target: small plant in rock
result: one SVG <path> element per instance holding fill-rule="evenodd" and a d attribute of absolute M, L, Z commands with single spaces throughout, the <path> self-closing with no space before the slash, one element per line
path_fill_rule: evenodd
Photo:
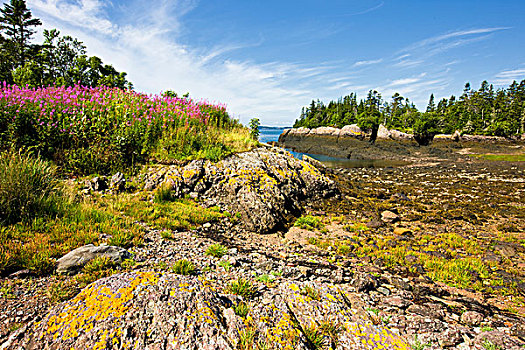
<path fill-rule="evenodd" d="M 339 254 L 343 255 L 347 255 L 352 252 L 352 247 L 349 246 L 345 244 L 340 244 L 342 245 L 339 245 L 337 250 Z"/>
<path fill-rule="evenodd" d="M 15 297 L 14 293 L 13 295 L 13 290 L 12 286 L 7 284 L 8 283 L 0 283 L 0 296 L 1 298 L 10 299 L 14 299 Z"/>
<path fill-rule="evenodd" d="M 231 282 L 226 289 L 226 291 L 232 294 L 238 295 L 243 297 L 249 299 L 255 296 L 257 292 L 257 288 L 248 280 L 247 280 L 240 277 L 236 280 Z"/>
<path fill-rule="evenodd" d="M 275 277 L 281 277 L 283 275 L 283 271 L 281 270 L 277 271 L 272 271 L 271 274 L 272 275 Z"/>
<path fill-rule="evenodd" d="M 485 339 L 483 343 L 482 344 L 483 348 L 487 350 L 501 350 L 501 347 L 486 339 Z"/>
<path fill-rule="evenodd" d="M 137 262 L 133 259 L 126 259 L 121 263 L 121 267 L 126 270 L 131 270 L 137 266 Z"/>
<path fill-rule="evenodd" d="M 229 272 L 232 266 L 230 262 L 226 260 L 221 260 L 218 264 L 218 266 L 222 267 L 227 272 Z"/>
<path fill-rule="evenodd" d="M 249 326 L 244 329 L 239 331 L 239 341 L 238 346 L 239 350 L 254 350 L 256 345 L 255 340 L 256 335 L 256 331 L 254 327 L 253 326 Z"/>
<path fill-rule="evenodd" d="M 388 316 L 381 317 L 381 319 L 383 323 L 383 324 L 387 325 L 389 324 L 392 317 L 392 315 L 388 315 Z"/>
<path fill-rule="evenodd" d="M 304 334 L 306 337 L 311 347 L 312 348 L 316 350 L 319 349 L 323 349 L 327 346 L 325 336 L 322 330 L 316 325 L 312 325 L 307 327 L 306 327 L 302 330 L 304 330 Z"/>
<path fill-rule="evenodd" d="M 181 259 L 181 260 L 176 261 L 172 267 L 171 266 L 171 271 L 174 273 L 182 275 L 190 275 L 194 273 L 195 271 L 195 266 L 192 262 L 185 259 Z"/>
<path fill-rule="evenodd" d="M 428 347 L 430 347 L 430 344 L 428 343 L 423 343 L 418 339 L 417 334 L 414 339 L 414 341 L 411 347 L 414 350 L 423 350 Z"/>
<path fill-rule="evenodd" d="M 212 244 L 214 245 L 210 245 L 206 250 L 206 255 L 213 256 L 217 258 L 221 258 L 225 255 L 226 255 L 228 250 L 227 247 L 224 246 L 220 244 Z"/>
<path fill-rule="evenodd" d="M 169 240 L 173 239 L 173 236 L 171 232 L 167 230 L 162 230 L 160 233 L 161 237 L 164 239 Z"/>
<path fill-rule="evenodd" d="M 23 326 L 23 323 L 17 322 L 13 323 L 8 327 L 10 328 L 8 328 L 10 332 L 13 332 L 19 329 Z"/>
<path fill-rule="evenodd" d="M 116 265 L 112 260 L 107 257 L 97 257 L 86 264 L 79 275 L 76 276 L 74 280 L 78 283 L 77 287 L 82 288 L 87 285 L 101 278 L 109 276 L 115 273 L 114 267 L 116 267 Z"/>
<path fill-rule="evenodd" d="M 311 230 L 312 231 L 316 229 L 320 229 L 324 227 L 323 222 L 322 224 L 321 218 L 308 215 L 306 216 L 302 216 L 295 221 L 294 226 L 303 229 Z"/>
<path fill-rule="evenodd" d="M 262 274 L 256 278 L 256 280 L 268 285 L 269 284 L 274 280 L 273 276 L 271 276 L 267 274 Z"/>
<path fill-rule="evenodd" d="M 301 291 L 301 294 L 305 295 L 309 297 L 313 300 L 320 301 L 321 297 L 320 293 L 314 288 L 310 286 L 306 285 L 305 285 Z"/>
<path fill-rule="evenodd" d="M 84 267 L 82 272 L 90 274 L 95 273 L 101 271 L 110 269 L 114 267 L 115 263 L 109 258 L 105 256 L 101 257 L 98 257 L 89 261 Z"/>
<path fill-rule="evenodd" d="M 363 232 L 371 230 L 363 223 L 355 223 L 353 224 L 344 226 L 344 229 L 350 232 Z"/>
<path fill-rule="evenodd" d="M 235 314 L 243 318 L 245 318 L 248 314 L 250 310 L 249 306 L 247 303 L 243 302 L 238 302 L 233 308 Z"/>
<path fill-rule="evenodd" d="M 157 268 L 164 271 L 168 270 L 168 266 L 166 262 L 164 261 L 159 261 L 156 265 Z"/>
<path fill-rule="evenodd" d="M 339 337 L 340 335 L 343 331 L 343 327 L 338 323 L 336 323 L 330 320 L 325 320 L 320 323 L 318 328 L 324 335 L 329 337 L 330 338 L 331 346 L 332 348 L 336 348 L 338 346 L 339 342 Z"/>

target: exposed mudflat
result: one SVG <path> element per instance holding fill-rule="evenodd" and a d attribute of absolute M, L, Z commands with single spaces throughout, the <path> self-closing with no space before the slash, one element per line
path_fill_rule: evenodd
<path fill-rule="evenodd" d="M 330 200 L 312 202 L 303 209 L 303 216 L 318 218 L 319 225 L 296 227 L 280 232 L 262 235 L 247 231 L 242 221 L 226 217 L 193 230 L 181 231 L 145 227 L 144 246 L 132 248 L 137 263 L 131 270 L 164 272 L 179 259 L 188 259 L 195 264 L 197 276 L 224 294 L 230 281 L 242 277 L 252 281 L 257 289 L 256 296 L 247 302 L 253 307 L 271 302 L 279 295 L 279 287 L 289 283 L 306 284 L 315 291 L 331 285 L 344 295 L 350 312 L 357 321 L 388 328 L 415 348 L 438 349 L 486 349 L 488 345 L 503 349 L 520 349 L 525 343 L 525 162 L 487 161 L 470 155 L 491 153 L 514 154 L 522 152 L 522 146 L 510 144 L 472 145 L 460 147 L 453 144 L 426 148 L 415 147 L 411 154 L 417 160 L 407 167 L 383 168 L 325 169 L 341 188 L 341 195 Z M 8 348 L 16 348 L 13 334 L 21 338 L 27 333 L 25 326 L 44 317 L 49 307 L 57 302 L 50 299 L 52 287 L 60 280 L 63 285 L 74 278 L 53 276 L 39 278 L 16 276 L 2 279 L 0 330 L 0 344 L 10 337 L 14 340 Z M 204 253 L 213 243 L 220 243 L 228 248 L 225 256 L 217 259 Z"/>
<path fill-rule="evenodd" d="M 342 137 L 326 135 L 312 135 L 288 134 L 281 137 L 278 144 L 282 147 L 303 153 L 316 154 L 345 159 L 362 160 L 361 159 L 406 161 L 416 163 L 421 163 L 429 160 L 452 161 L 466 160 L 465 155 L 472 154 L 525 154 L 525 142 L 521 141 L 517 142 L 501 140 L 500 141 L 488 140 L 484 142 L 462 140 L 454 142 L 448 138 L 436 137 L 429 146 L 419 146 L 414 140 L 401 140 L 379 139 L 373 143 L 353 137 Z"/>

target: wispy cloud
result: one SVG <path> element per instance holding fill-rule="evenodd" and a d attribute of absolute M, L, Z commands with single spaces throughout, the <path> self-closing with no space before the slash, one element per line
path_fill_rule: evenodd
<path fill-rule="evenodd" d="M 423 63 L 427 60 L 432 57 L 463 46 L 489 39 L 494 33 L 505 30 L 510 29 L 509 27 L 488 27 L 486 28 L 479 28 L 467 30 L 461 30 L 448 33 L 442 34 L 418 41 L 398 51 L 398 56 L 395 60 L 394 66 L 399 67 L 412 67 L 417 66 Z"/>
<path fill-rule="evenodd" d="M 372 60 L 368 60 L 358 61 L 353 64 L 353 67 L 358 67 L 371 65 L 378 64 L 384 61 L 383 60 L 382 58 L 380 59 Z"/>
<path fill-rule="evenodd" d="M 376 10 L 379 9 L 384 6 L 384 1 L 382 1 L 377 5 L 372 7 L 365 10 L 350 14 L 351 15 L 360 15 L 368 13 Z"/>
<path fill-rule="evenodd" d="M 507 70 L 503 71 L 499 73 L 495 76 L 494 83 L 496 85 L 508 85 L 512 83 L 514 81 L 518 81 L 518 82 L 524 79 L 525 79 L 525 68 L 519 68 L 521 69 Z"/>
<path fill-rule="evenodd" d="M 183 93 L 188 92 L 196 98 L 207 98 L 228 103 L 231 112 L 245 121 L 254 116 L 262 117 L 264 123 L 271 124 L 288 123 L 295 118 L 303 105 L 316 95 L 314 87 L 308 81 L 325 84 L 319 88 L 329 89 L 334 85 L 322 80 L 322 76 L 333 70 L 339 63 L 322 63 L 314 66 L 285 62 L 273 62 L 259 63 L 232 59 L 228 54 L 248 46 L 241 43 L 229 43 L 208 49 L 200 47 L 189 47 L 178 42 L 176 35 L 167 35 L 176 27 L 182 31 L 182 15 L 195 4 L 188 1 L 154 1 L 138 16 L 129 16 L 127 24 L 119 25 L 109 19 L 107 3 L 97 0 L 83 0 L 73 3 L 63 0 L 37 0 L 31 5 L 35 13 L 44 20 L 45 27 L 53 26 L 63 29 L 64 34 L 70 34 L 85 42 L 91 54 L 97 55 L 120 70 L 128 72 L 130 80 L 135 83 L 137 90 L 149 92 L 158 92 L 169 89 Z M 184 10 L 173 12 L 173 6 Z"/>
<path fill-rule="evenodd" d="M 455 31 L 450 33 L 443 34 L 428 38 L 417 42 L 407 47 L 402 51 L 409 51 L 414 50 L 420 48 L 426 48 L 433 45 L 452 39 L 460 38 L 469 37 L 481 34 L 487 34 L 492 33 L 503 30 L 510 29 L 510 27 L 492 27 L 488 28 L 480 28 L 468 30 Z"/>

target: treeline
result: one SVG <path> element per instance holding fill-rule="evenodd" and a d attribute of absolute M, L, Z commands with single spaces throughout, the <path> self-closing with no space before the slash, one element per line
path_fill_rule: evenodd
<path fill-rule="evenodd" d="M 327 105 L 318 100 L 311 103 L 309 107 L 303 108 L 299 119 L 295 122 L 294 127 L 302 127 L 313 128 L 321 126 L 329 126 L 340 127 L 351 124 L 358 124 L 362 129 L 377 133 L 378 125 L 383 124 L 388 128 L 413 133 L 424 142 L 432 139 L 434 134 L 443 133 L 451 134 L 458 130 L 463 133 L 510 137 L 525 133 L 525 79 L 521 83 L 513 82 L 508 88 L 495 90 L 487 81 L 483 81 L 478 90 L 472 90 L 470 84 L 466 84 L 463 92 L 459 98 L 452 96 L 448 99 L 444 98 L 436 103 L 432 94 L 425 112 L 418 111 L 411 101 L 397 93 L 393 95 L 391 101 L 384 101 L 380 93 L 376 91 L 369 91 L 367 97 L 358 101 L 355 92 L 343 97 L 336 101 L 332 101 Z"/>
<path fill-rule="evenodd" d="M 132 88 L 132 84 L 126 79 L 126 73 L 117 71 L 112 65 L 104 64 L 101 59 L 95 56 L 87 56 L 86 47 L 78 40 L 69 36 L 61 36 L 59 31 L 55 29 L 43 31 L 44 42 L 40 44 L 32 43 L 32 37 L 36 32 L 35 28 L 42 24 L 39 19 L 33 17 L 31 11 L 27 8 L 25 0 L 12 0 L 0 10 L 0 82 L 22 86 L 36 87 L 53 85 L 58 86 L 71 86 L 78 84 L 85 86 L 103 86 L 125 88 Z"/>

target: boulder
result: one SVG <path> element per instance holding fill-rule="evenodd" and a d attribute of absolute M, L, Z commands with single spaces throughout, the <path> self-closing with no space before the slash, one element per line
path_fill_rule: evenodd
<path fill-rule="evenodd" d="M 305 135 L 310 133 L 311 130 L 309 128 L 301 127 L 299 128 L 294 128 L 290 130 L 289 134 L 301 135 Z"/>
<path fill-rule="evenodd" d="M 481 323 L 484 319 L 484 315 L 478 312 L 474 311 L 465 311 L 461 316 L 461 322 L 470 326 L 477 326 L 481 324 Z"/>
<path fill-rule="evenodd" d="M 393 223 L 399 221 L 399 215 L 396 214 L 390 211 L 383 211 L 381 214 L 381 220 L 387 223 Z"/>
<path fill-rule="evenodd" d="M 110 186 L 111 189 L 114 189 L 118 191 L 123 191 L 125 188 L 126 180 L 124 174 L 120 172 L 118 172 L 111 177 Z"/>
<path fill-rule="evenodd" d="M 380 139 L 386 140 L 405 141 L 409 141 L 414 140 L 414 136 L 411 134 L 405 133 L 394 129 L 390 130 L 388 130 L 385 126 L 381 124 L 379 127 L 377 137 L 378 140 L 382 140 Z"/>
<path fill-rule="evenodd" d="M 390 138 L 397 141 L 410 141 L 414 140 L 414 138 L 413 134 L 410 134 L 406 133 L 393 129 L 394 130 L 390 130 Z"/>
<path fill-rule="evenodd" d="M 103 191 L 107 189 L 108 189 L 107 179 L 104 175 L 100 177 L 95 177 L 89 181 L 87 181 L 87 186 L 90 190 L 97 191 Z"/>
<path fill-rule="evenodd" d="M 311 129 L 310 134 L 310 135 L 329 136 L 338 136 L 339 134 L 339 129 L 332 127 L 317 127 L 319 128 Z"/>
<path fill-rule="evenodd" d="M 361 319 L 354 314 L 345 293 L 328 285 L 317 283 L 283 283 L 268 291 L 260 301 L 250 303 L 249 319 L 237 316 L 232 309 L 242 298 L 234 295 L 222 294 L 197 277 L 158 273 L 146 271 L 114 275 L 97 281 L 85 288 L 74 298 L 50 309 L 41 322 L 34 322 L 6 347 L 6 349 L 163 349 L 213 349 L 230 350 L 242 348 L 241 341 L 248 333 L 252 334 L 254 343 L 265 344 L 273 349 L 310 349 L 311 345 L 305 335 L 305 330 L 326 322 L 339 331 L 330 333 L 327 328 L 324 341 L 326 347 L 337 349 L 400 349 L 409 347 L 406 341 L 387 328 Z M 304 291 L 307 286 L 316 291 L 314 300 Z"/>
<path fill-rule="evenodd" d="M 132 256 L 126 249 L 115 246 L 94 246 L 92 243 L 73 250 L 59 259 L 58 258 L 57 273 L 68 274 L 77 272 L 90 261 L 99 257 L 106 257 L 117 263 L 122 262 L 123 260 L 131 258 Z"/>
<path fill-rule="evenodd" d="M 390 139 L 390 131 L 382 124 L 380 124 L 377 133 L 377 139 Z"/>
<path fill-rule="evenodd" d="M 358 124 L 353 124 L 349 125 L 343 126 L 338 134 L 342 137 L 353 137 L 361 139 L 364 138 L 365 134 L 357 125 Z"/>
<path fill-rule="evenodd" d="M 178 196 L 195 192 L 206 201 L 207 205 L 217 205 L 231 212 L 240 214 L 248 230 L 261 233 L 271 232 L 287 226 L 293 217 L 301 213 L 302 201 L 333 196 L 339 193 L 334 182 L 322 173 L 324 167 L 313 159 L 298 160 L 284 150 L 277 148 L 260 148 L 252 151 L 236 154 L 216 163 L 200 160 L 194 161 L 183 167 L 171 166 L 152 170 L 145 178 L 145 190 L 152 190 L 167 183 L 173 195 Z"/>

